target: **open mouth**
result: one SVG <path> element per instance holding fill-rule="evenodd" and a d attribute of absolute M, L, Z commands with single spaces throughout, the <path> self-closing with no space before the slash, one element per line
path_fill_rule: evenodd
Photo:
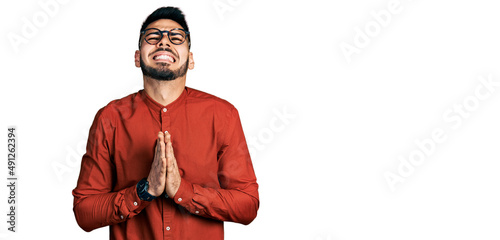
<path fill-rule="evenodd" d="M 163 53 L 158 53 L 153 56 L 153 60 L 157 61 L 166 62 L 174 63 L 176 61 L 174 57 L 169 54 Z"/>

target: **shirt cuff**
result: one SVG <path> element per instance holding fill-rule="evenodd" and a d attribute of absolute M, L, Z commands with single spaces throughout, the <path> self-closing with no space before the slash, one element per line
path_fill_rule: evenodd
<path fill-rule="evenodd" d="M 144 201 L 139 198 L 136 185 L 134 185 L 125 190 L 124 195 L 124 202 L 126 207 L 128 211 L 128 215 L 130 214 L 135 215 L 139 213 L 152 202 L 148 201 Z"/>
<path fill-rule="evenodd" d="M 190 206 L 192 206 L 192 204 L 190 204 L 192 201 L 194 194 L 193 185 L 185 179 L 181 179 L 181 183 L 179 188 L 177 192 L 173 198 L 174 202 L 184 207 L 190 211 L 191 211 Z"/>

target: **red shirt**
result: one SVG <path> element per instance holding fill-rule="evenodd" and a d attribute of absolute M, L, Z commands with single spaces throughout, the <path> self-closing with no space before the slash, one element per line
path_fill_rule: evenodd
<path fill-rule="evenodd" d="M 228 221 L 249 224 L 256 216 L 259 205 L 258 186 L 237 110 L 229 102 L 206 93 L 186 87 L 180 96 L 170 104 L 163 106 L 152 99 L 143 90 L 118 100 L 113 101 L 98 111 L 90 130 L 86 153 L 82 158 L 81 170 L 77 185 L 73 192 L 75 217 L 81 228 L 87 231 L 110 225 L 110 239 L 146 240 L 155 239 L 224 239 L 223 221 Z M 174 198 L 167 198 L 163 195 L 150 202 L 140 200 L 137 194 L 136 184 L 143 178 L 148 176 L 153 159 L 158 131 L 167 131 L 171 134 L 174 151 L 181 177 L 181 184 Z"/>

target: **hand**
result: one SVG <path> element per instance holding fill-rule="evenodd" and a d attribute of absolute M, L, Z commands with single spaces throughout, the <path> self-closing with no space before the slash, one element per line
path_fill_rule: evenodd
<path fill-rule="evenodd" d="M 165 190 L 168 196 L 172 198 L 174 197 L 178 190 L 180 186 L 181 180 L 177 163 L 174 154 L 172 145 L 171 136 L 167 131 L 165 134 L 165 140 L 166 150 L 165 148 L 167 170 L 165 186 Z"/>
<path fill-rule="evenodd" d="M 161 132 L 159 132 L 158 135 L 154 158 L 149 175 L 147 179 L 149 183 L 148 193 L 154 196 L 158 197 L 164 192 L 165 188 L 166 177 L 167 165 L 167 161 L 165 147 L 165 143 L 164 134 Z"/>

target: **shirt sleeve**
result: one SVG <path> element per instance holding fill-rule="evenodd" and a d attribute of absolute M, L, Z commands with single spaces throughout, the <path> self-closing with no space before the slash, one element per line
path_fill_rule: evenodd
<path fill-rule="evenodd" d="M 113 125 L 110 117 L 106 115 L 105 107 L 97 113 L 89 133 L 86 151 L 82 159 L 81 168 L 79 177 L 76 188 L 72 191 L 74 198 L 74 205 L 73 209 L 78 225 L 84 230 L 88 232 L 100 227 L 111 225 L 126 221 L 141 212 L 150 202 L 140 200 L 138 196 L 135 184 L 127 188 L 113 192 L 113 183 L 115 179 L 114 166 L 112 159 L 113 144 L 112 137 L 115 129 Z"/>
<path fill-rule="evenodd" d="M 244 224 L 248 224 L 255 219 L 259 205 L 258 185 L 256 179 L 250 156 L 237 110 L 233 107 L 228 114 L 228 120 L 226 125 L 223 129 L 223 142 L 218 153 L 218 161 L 219 163 L 218 176 L 220 188 L 211 188 L 191 183 L 183 178 L 181 184 L 173 200 L 193 214 L 222 221 L 230 221 Z"/>

